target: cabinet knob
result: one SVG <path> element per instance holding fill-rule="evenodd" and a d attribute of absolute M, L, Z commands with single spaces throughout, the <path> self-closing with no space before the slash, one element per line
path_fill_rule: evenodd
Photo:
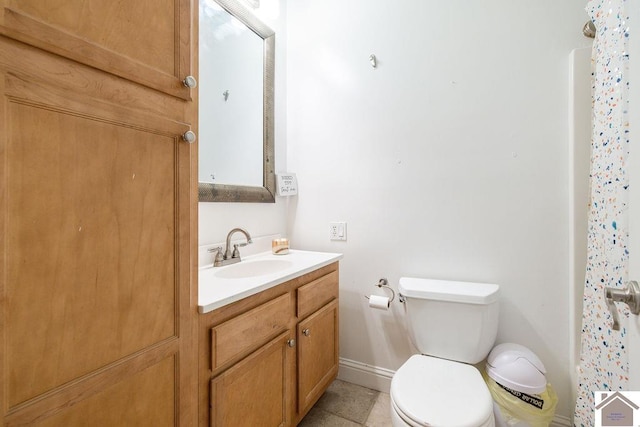
<path fill-rule="evenodd" d="M 287 345 L 292 348 L 295 347 L 296 342 L 295 339 L 290 339 L 287 341 Z"/>
<path fill-rule="evenodd" d="M 196 136 L 194 132 L 192 131 L 187 131 L 182 135 L 182 139 L 186 142 L 188 143 L 192 143 L 196 140 Z"/>
<path fill-rule="evenodd" d="M 303 329 L 302 333 L 303 335 L 308 337 L 309 335 L 310 337 L 310 330 L 308 328 L 304 328 L 306 329 Z"/>
<path fill-rule="evenodd" d="M 185 86 L 189 88 L 193 88 L 197 87 L 197 80 L 192 76 L 186 76 L 183 81 L 184 86 Z"/>

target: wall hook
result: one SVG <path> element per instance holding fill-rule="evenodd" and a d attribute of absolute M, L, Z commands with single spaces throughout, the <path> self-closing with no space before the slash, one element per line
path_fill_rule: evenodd
<path fill-rule="evenodd" d="M 371 64 L 371 65 L 374 69 L 377 68 L 377 59 L 374 53 L 369 56 L 369 60 Z"/>
<path fill-rule="evenodd" d="M 223 93 L 224 101 L 226 102 L 228 100 L 229 94 L 229 90 L 225 90 Z"/>

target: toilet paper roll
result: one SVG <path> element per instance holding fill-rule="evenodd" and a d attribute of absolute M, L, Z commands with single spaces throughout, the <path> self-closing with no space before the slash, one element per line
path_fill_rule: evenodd
<path fill-rule="evenodd" d="M 369 307 L 377 309 L 385 310 L 389 310 L 390 301 L 388 297 L 375 295 L 371 295 L 369 298 Z"/>

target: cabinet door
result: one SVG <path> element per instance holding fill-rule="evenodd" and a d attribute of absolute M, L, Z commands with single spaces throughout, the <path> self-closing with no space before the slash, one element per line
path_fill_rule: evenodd
<path fill-rule="evenodd" d="M 288 330 L 215 378 L 211 382 L 211 426 L 223 427 L 228 426 L 255 426 L 274 427 L 291 425 L 292 415 L 293 387 L 292 380 L 294 372 L 295 349 L 289 346 L 291 334 Z"/>
<path fill-rule="evenodd" d="M 195 311 L 190 285 L 190 264 L 192 199 L 190 162 L 193 148 L 179 137 L 190 126 L 181 122 L 183 101 L 29 46 L 0 36 L 0 221 L 0 262 L 0 346 L 0 414 L 7 425 L 193 425 L 195 363 L 192 324 Z"/>
<path fill-rule="evenodd" d="M 191 0 L 145 0 L 123 1 L 87 0 L 0 0 L 3 9 L 0 15 L 0 32 L 6 36 L 136 82 L 174 96 L 190 99 L 189 89 L 182 84 L 183 78 L 191 73 L 190 52 L 190 36 Z"/>
<path fill-rule="evenodd" d="M 339 357 L 338 300 L 334 300 L 298 324 L 297 332 L 298 342 L 298 416 L 303 416 L 319 398 L 326 388 L 337 376 Z"/>

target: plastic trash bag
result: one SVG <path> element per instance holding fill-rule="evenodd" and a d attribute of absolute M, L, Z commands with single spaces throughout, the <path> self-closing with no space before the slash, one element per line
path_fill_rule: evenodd
<path fill-rule="evenodd" d="M 515 427 L 548 427 L 553 419 L 558 400 L 557 396 L 550 384 L 547 384 L 546 390 L 540 394 L 528 394 L 513 390 L 498 383 L 483 373 L 486 382 L 494 402 L 494 409 L 500 412 L 499 414 L 494 412 L 496 416 L 496 426 Z"/>

